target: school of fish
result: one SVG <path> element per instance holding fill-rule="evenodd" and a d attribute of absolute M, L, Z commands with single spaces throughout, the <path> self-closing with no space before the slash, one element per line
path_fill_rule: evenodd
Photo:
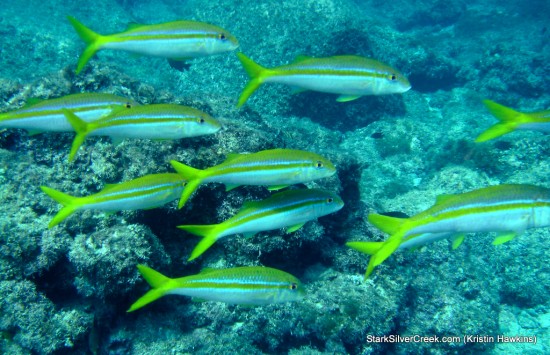
<path fill-rule="evenodd" d="M 43 192 L 63 206 L 47 226 L 53 228 L 79 210 L 97 210 L 111 213 L 123 210 L 135 210 L 156 208 L 179 199 L 178 208 L 182 208 L 199 186 L 209 183 L 224 183 L 228 191 L 242 185 L 266 186 L 270 190 L 282 190 L 261 201 L 246 201 L 235 215 L 217 224 L 205 225 L 178 225 L 179 229 L 202 238 L 189 256 L 189 261 L 198 258 L 223 237 L 238 234 L 251 236 L 259 232 L 285 228 L 287 233 L 295 232 L 307 222 L 338 211 L 344 206 L 344 201 L 334 192 L 318 189 L 288 188 L 293 185 L 306 183 L 335 175 L 336 169 L 329 159 L 314 152 L 279 148 L 250 153 L 228 154 L 225 161 L 202 171 L 177 161 L 170 162 L 176 172 L 146 175 L 130 181 L 107 185 L 99 192 L 88 196 L 76 197 L 46 186 L 41 186 Z M 367 220 L 390 237 L 381 242 L 357 240 L 346 242 L 348 247 L 370 256 L 365 278 L 396 250 L 414 248 L 443 239 L 453 239 L 453 250 L 462 243 L 466 233 L 496 232 L 495 246 L 509 241 L 528 229 L 550 226 L 550 188 L 518 184 L 491 186 L 460 194 L 439 196 L 432 207 L 409 218 L 399 218 L 378 214 L 370 214 Z M 222 126 L 215 118 L 195 108 L 167 103 L 143 105 L 123 97 L 105 93 L 76 93 L 64 97 L 47 100 L 30 99 L 22 109 L 0 114 L 0 128 L 24 129 L 31 135 L 46 132 L 75 132 L 75 137 L 67 159 L 72 162 L 87 136 L 108 136 L 116 143 L 123 139 L 171 140 L 218 133 Z M 237 108 L 242 106 L 263 83 L 277 83 L 287 85 L 298 91 L 310 90 L 338 95 L 336 102 L 348 102 L 366 95 L 402 94 L 410 90 L 411 85 L 404 75 L 390 66 L 374 59 L 353 55 L 340 55 L 323 58 L 299 56 L 292 63 L 266 69 L 239 51 L 237 57 L 250 79 L 237 101 Z M 205 300 L 248 305 L 262 305 L 300 300 L 305 294 L 304 287 L 296 277 L 280 270 L 258 266 L 202 271 L 198 274 L 172 279 L 144 265 L 137 265 L 138 271 L 152 288 L 132 305 L 127 312 L 134 311 L 168 294 L 183 295 Z M 70 15 L 69 22 L 86 45 L 77 63 L 76 74 L 81 72 L 98 50 L 118 50 L 142 55 L 166 58 L 172 66 L 194 58 L 230 52 L 239 48 L 239 42 L 229 31 L 211 24 L 193 21 L 177 21 L 150 25 L 132 24 L 123 32 L 104 35 L 95 32 Z M 483 100 L 484 105 L 500 121 L 480 134 L 474 141 L 481 143 L 518 130 L 550 131 L 550 111 L 522 113 L 489 100 Z"/>

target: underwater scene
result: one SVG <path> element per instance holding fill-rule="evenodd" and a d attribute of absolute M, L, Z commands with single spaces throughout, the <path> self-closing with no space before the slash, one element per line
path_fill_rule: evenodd
<path fill-rule="evenodd" d="M 549 1 L 336 0 L 230 1 L 179 0 L 4 1 L 0 10 L 0 354 L 550 354 L 550 54 Z"/>

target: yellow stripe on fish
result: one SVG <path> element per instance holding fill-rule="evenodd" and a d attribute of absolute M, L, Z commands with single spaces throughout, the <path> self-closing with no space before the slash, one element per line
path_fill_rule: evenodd
<path fill-rule="evenodd" d="M 516 130 L 530 130 L 550 133 L 550 110 L 531 113 L 523 113 L 489 100 L 482 101 L 489 110 L 500 122 L 492 126 L 477 137 L 475 142 L 484 142 L 501 136 Z"/>
<path fill-rule="evenodd" d="M 169 278 L 154 270 L 144 265 L 138 265 L 138 270 L 152 289 L 130 306 L 128 313 L 137 310 L 165 295 L 173 294 L 193 297 L 204 300 L 222 302 L 231 304 L 252 305 L 258 306 L 279 303 L 297 301 L 304 297 L 305 291 L 300 281 L 292 275 L 277 269 L 259 266 L 241 267 L 226 269 L 207 269 L 198 274 L 174 279 Z"/>
<path fill-rule="evenodd" d="M 64 206 L 54 217 L 48 225 L 50 229 L 78 210 L 87 209 L 114 212 L 124 210 L 129 210 L 150 209 L 162 206 L 178 198 L 182 192 L 185 181 L 179 174 L 173 173 L 166 173 L 162 174 L 153 174 L 117 184 L 108 185 L 98 193 L 83 197 L 75 197 L 42 185 L 41 188 L 46 194 L 59 203 Z"/>
<path fill-rule="evenodd" d="M 67 118 L 76 132 L 69 157 L 69 161 L 73 160 L 78 150 L 88 135 L 97 136 L 108 136 L 115 141 L 127 138 L 137 139 L 141 138 L 159 140 L 177 139 L 212 134 L 218 131 L 222 127 L 218 121 L 202 111 L 189 107 L 172 104 L 154 104 L 152 105 L 140 106 L 128 110 L 116 112 L 112 115 L 103 118 L 93 122 L 87 123 L 80 119 L 70 111 L 64 110 Z"/>
<path fill-rule="evenodd" d="M 287 84 L 300 90 L 310 90 L 322 92 L 340 94 L 336 101 L 343 102 L 354 100 L 362 96 L 401 93 L 408 91 L 411 87 L 409 81 L 400 72 L 381 62 L 364 57 L 348 55 L 323 58 L 315 58 L 303 56 L 298 57 L 293 63 L 269 69 L 260 66 L 242 53 L 237 53 L 239 59 L 248 75 L 251 79 L 240 96 L 237 107 L 242 106 L 252 94 L 261 84 L 266 82 Z"/>
<path fill-rule="evenodd" d="M 397 218 L 374 214 L 369 215 L 369 221 L 383 231 L 391 235 L 386 241 L 381 243 L 356 241 L 345 243 L 350 247 L 371 256 L 367 269 L 365 277 L 369 276 L 375 267 L 380 264 L 402 245 L 406 243 L 408 247 L 420 245 L 443 238 L 452 237 L 456 238 L 452 248 L 456 248 L 461 242 L 465 233 L 484 232 L 497 232 L 498 234 L 493 244 L 498 245 L 508 241 L 530 228 L 550 227 L 550 189 L 531 185 L 498 185 L 484 188 L 460 194 L 439 196 L 434 206 L 410 218 Z"/>
<path fill-rule="evenodd" d="M 224 162 L 213 167 L 203 170 L 196 169 L 175 161 L 170 161 L 176 171 L 182 175 L 188 182 L 182 194 L 178 207 L 181 208 L 200 184 L 211 182 L 225 183 L 228 191 L 240 185 L 265 185 L 273 189 L 278 189 L 289 185 L 307 182 L 326 177 L 332 176 L 336 171 L 334 165 L 327 159 L 315 153 L 291 149 L 271 149 L 249 154 L 230 154 Z"/>
<path fill-rule="evenodd" d="M 73 17 L 67 17 L 78 34 L 87 45 L 79 60 L 76 72 L 78 74 L 98 50 L 105 49 L 121 50 L 143 55 L 180 60 L 199 57 L 231 51 L 238 47 L 238 40 L 226 30 L 216 26 L 205 23 L 193 21 L 178 21 L 149 25 L 142 25 L 134 24 L 129 26 L 125 32 L 108 35 L 100 35 L 85 26 Z"/>

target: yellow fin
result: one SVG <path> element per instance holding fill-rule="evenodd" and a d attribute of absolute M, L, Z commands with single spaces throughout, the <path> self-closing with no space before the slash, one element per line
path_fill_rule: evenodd
<path fill-rule="evenodd" d="M 205 274 L 210 273 L 217 270 L 218 269 L 212 268 L 204 268 L 198 273 L 201 274 Z"/>
<path fill-rule="evenodd" d="M 440 195 L 435 198 L 435 204 L 438 205 L 444 203 L 455 196 L 457 195 L 449 194 L 442 194 L 444 195 Z"/>
<path fill-rule="evenodd" d="M 165 295 L 165 294 L 170 288 L 170 283 L 171 279 L 163 275 L 155 270 L 144 265 L 138 265 L 137 268 L 140 273 L 146 281 L 146 282 L 153 288 L 131 305 L 127 312 L 131 312 L 136 310 L 152 302 Z"/>
<path fill-rule="evenodd" d="M 484 142 L 514 131 L 518 125 L 524 121 L 526 116 L 523 112 L 519 112 L 490 100 L 483 100 L 483 102 L 492 115 L 496 117 L 500 122 L 490 127 L 479 135 L 475 140 L 475 142 Z"/>
<path fill-rule="evenodd" d="M 402 236 L 393 237 L 386 241 L 382 246 L 379 251 L 372 255 L 369 261 L 365 275 L 365 279 L 368 278 L 373 271 L 375 267 L 379 265 L 391 255 L 394 251 L 398 249 L 399 245 L 401 244 L 401 240 Z"/>
<path fill-rule="evenodd" d="M 355 100 L 361 97 L 361 95 L 341 95 L 335 100 L 338 102 L 347 102 Z"/>
<path fill-rule="evenodd" d="M 33 97 L 34 98 L 29 98 L 26 102 L 22 108 L 27 108 L 35 105 L 41 102 L 45 101 L 45 99 Z"/>
<path fill-rule="evenodd" d="M 461 233 L 462 234 L 459 234 L 455 237 L 454 238 L 452 244 L 452 249 L 454 250 L 458 248 L 463 242 L 465 238 L 465 234 Z"/>
<path fill-rule="evenodd" d="M 258 88 L 263 82 L 265 77 L 269 75 L 271 71 L 261 66 L 240 52 L 238 52 L 237 55 L 244 69 L 249 76 L 250 80 L 244 88 L 238 101 L 237 107 L 241 107 L 247 100 Z"/>
<path fill-rule="evenodd" d="M 369 255 L 373 255 L 378 252 L 384 243 L 385 242 L 366 242 L 358 241 L 356 242 L 347 242 L 346 244 L 347 246 L 360 252 Z"/>
<path fill-rule="evenodd" d="M 293 61 L 292 63 L 299 63 L 306 60 L 310 59 L 314 58 L 313 57 L 305 55 L 298 55 Z"/>
<path fill-rule="evenodd" d="M 226 156 L 226 160 L 223 162 L 228 162 L 240 157 L 243 154 L 239 153 L 228 153 Z"/>
<path fill-rule="evenodd" d="M 300 223 L 302 224 L 298 224 L 293 226 L 288 227 L 286 230 L 287 233 L 292 233 L 296 231 L 302 227 L 306 223 Z"/>
<path fill-rule="evenodd" d="M 404 218 L 400 218 L 394 217 L 378 214 L 368 214 L 368 221 L 376 227 L 382 231 L 386 233 L 391 235 L 397 232 L 401 228 L 403 224 L 408 219 Z"/>
<path fill-rule="evenodd" d="M 289 186 L 290 185 L 276 185 L 272 186 L 268 186 L 268 190 L 271 191 L 277 191 L 285 188 Z"/>
<path fill-rule="evenodd" d="M 127 24 L 126 31 L 132 30 L 145 26 L 145 25 L 139 23 L 133 22 L 131 22 Z"/>
<path fill-rule="evenodd" d="M 35 130 L 27 130 L 27 132 L 28 136 L 32 136 L 40 134 L 44 132 L 45 131 Z"/>
<path fill-rule="evenodd" d="M 499 233 L 495 239 L 492 244 L 494 245 L 498 245 L 503 244 L 514 239 L 517 235 L 517 233 L 515 232 L 508 232 L 506 233 Z"/>

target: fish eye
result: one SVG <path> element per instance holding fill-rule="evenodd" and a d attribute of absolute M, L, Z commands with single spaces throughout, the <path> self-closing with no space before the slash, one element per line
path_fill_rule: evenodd
<path fill-rule="evenodd" d="M 321 168 L 325 165 L 320 161 L 317 161 L 315 165 L 317 168 Z"/>
<path fill-rule="evenodd" d="M 289 288 L 292 290 L 296 290 L 298 287 L 299 286 L 295 283 L 292 283 Z"/>
<path fill-rule="evenodd" d="M 388 77 L 389 80 L 394 81 L 398 78 L 397 77 L 396 74 L 390 74 Z"/>
<path fill-rule="evenodd" d="M 205 119 L 201 117 L 201 118 L 198 119 L 198 123 L 202 124 L 205 123 Z"/>
<path fill-rule="evenodd" d="M 218 36 L 218 37 L 220 40 L 224 40 L 226 39 L 226 35 L 224 33 L 220 33 Z"/>
<path fill-rule="evenodd" d="M 331 203 L 335 200 L 332 198 L 327 198 L 326 202 L 327 200 L 327 203 Z"/>
<path fill-rule="evenodd" d="M 130 108 L 132 107 L 132 104 L 129 102 L 128 101 L 125 105 L 125 107 L 129 109 Z"/>

